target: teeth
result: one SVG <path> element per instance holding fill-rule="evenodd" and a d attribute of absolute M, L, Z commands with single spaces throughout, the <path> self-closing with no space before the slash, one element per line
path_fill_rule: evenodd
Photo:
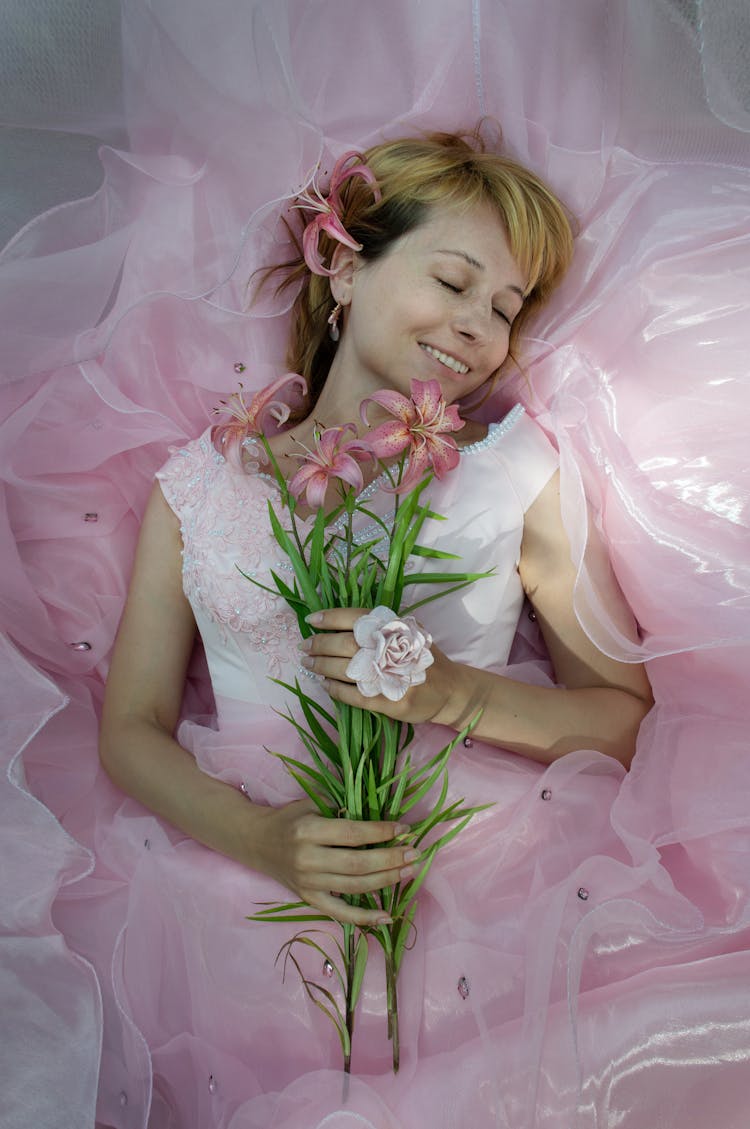
<path fill-rule="evenodd" d="M 469 371 L 469 367 L 456 359 L 426 344 L 420 345 L 427 353 L 435 358 L 443 364 L 459 374 L 464 374 Z"/>

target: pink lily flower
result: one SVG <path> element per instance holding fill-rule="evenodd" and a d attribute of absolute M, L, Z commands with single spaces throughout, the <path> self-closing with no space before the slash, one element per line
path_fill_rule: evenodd
<path fill-rule="evenodd" d="M 455 405 L 446 406 L 438 381 L 433 379 L 425 382 L 416 379 L 411 382 L 411 399 L 393 390 L 385 390 L 374 393 L 361 403 L 362 420 L 367 423 L 366 406 L 371 400 L 378 403 L 396 418 L 379 425 L 368 436 L 368 442 L 375 456 L 381 459 L 390 459 L 409 449 L 408 466 L 399 486 L 390 492 L 405 493 L 418 483 L 430 467 L 439 480 L 458 464 L 459 454 L 455 440 L 446 433 L 459 430 L 464 424 Z"/>
<path fill-rule="evenodd" d="M 276 396 L 283 389 L 291 390 L 296 384 L 303 397 L 307 392 L 307 386 L 303 377 L 294 373 L 288 373 L 274 381 L 254 394 L 248 406 L 244 401 L 243 384 L 239 383 L 239 391 L 231 395 L 227 401 L 221 401 L 221 407 L 213 409 L 214 414 L 228 413 L 232 419 L 215 427 L 213 431 L 213 442 L 218 452 L 236 451 L 246 439 L 254 439 L 265 433 L 270 418 L 274 420 L 277 430 L 288 420 L 291 410 L 291 406 Z M 266 461 L 265 453 L 259 445 L 258 454 L 262 461 Z"/>
<path fill-rule="evenodd" d="M 318 213 L 307 225 L 303 234 L 303 255 L 308 268 L 315 274 L 330 276 L 333 272 L 324 265 L 318 247 L 320 232 L 324 231 L 337 241 L 358 252 L 363 247 L 351 237 L 344 227 L 341 218 L 343 207 L 339 192 L 342 185 L 349 178 L 359 176 L 372 185 L 375 200 L 380 202 L 381 194 L 374 175 L 356 151 L 349 151 L 335 163 L 331 176 L 328 196 L 324 197 L 317 183 L 313 180 L 311 189 L 301 193 L 299 197 L 300 203 L 293 206 L 306 210 L 311 210 Z M 345 167 L 353 158 L 355 163 L 348 168 Z"/>
<path fill-rule="evenodd" d="M 337 478 L 353 487 L 359 493 L 363 487 L 363 474 L 357 462 L 373 457 L 368 443 L 357 439 L 345 440 L 346 433 L 350 431 L 356 435 L 355 424 L 350 423 L 320 431 L 316 428 L 314 435 L 316 451 L 305 448 L 306 454 L 293 456 L 305 461 L 289 482 L 290 493 L 297 499 L 305 492 L 307 505 L 315 510 L 323 504 L 329 481 Z"/>

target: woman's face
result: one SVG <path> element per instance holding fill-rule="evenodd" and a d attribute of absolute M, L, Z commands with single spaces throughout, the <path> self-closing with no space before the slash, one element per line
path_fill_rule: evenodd
<path fill-rule="evenodd" d="M 448 403 L 463 397 L 484 383 L 507 358 L 511 322 L 521 309 L 526 280 L 512 256 L 503 224 L 490 205 L 479 205 L 466 212 L 446 207 L 433 208 L 427 221 L 397 241 L 386 254 L 372 264 L 357 261 L 337 361 L 349 379 L 354 378 L 365 394 L 387 386 L 408 395 L 412 379 L 437 379 Z"/>

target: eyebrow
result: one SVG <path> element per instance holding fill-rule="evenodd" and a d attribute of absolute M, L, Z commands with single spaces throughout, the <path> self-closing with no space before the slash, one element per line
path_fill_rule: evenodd
<path fill-rule="evenodd" d="M 480 270 L 485 270 L 484 264 L 475 259 L 464 251 L 456 249 L 438 248 L 436 252 L 456 256 L 463 259 L 470 265 Z M 516 294 L 524 301 L 526 296 L 522 289 L 512 284 L 506 284 L 505 289 L 511 291 Z"/>

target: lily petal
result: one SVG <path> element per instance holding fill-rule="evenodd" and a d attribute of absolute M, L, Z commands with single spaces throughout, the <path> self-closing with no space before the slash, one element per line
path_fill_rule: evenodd
<path fill-rule="evenodd" d="M 431 465 L 431 462 L 426 444 L 421 444 L 412 449 L 401 483 L 395 488 L 386 488 L 384 492 L 402 494 L 407 492 L 420 482 Z"/>
<path fill-rule="evenodd" d="M 316 444 L 320 457 L 324 460 L 326 464 L 330 464 L 340 446 L 344 444 L 348 447 L 348 443 L 344 439 L 345 434 L 350 431 L 356 434 L 356 429 L 352 423 L 348 423 L 342 426 L 333 427 L 325 429 L 316 440 Z"/>
<path fill-rule="evenodd" d="M 442 392 L 439 382 L 434 378 L 424 382 L 414 378 L 411 383 L 411 393 L 414 404 L 419 414 L 425 422 L 433 420 L 441 414 Z"/>
<path fill-rule="evenodd" d="M 404 424 L 411 425 L 417 422 L 418 418 L 413 401 L 394 390 L 380 390 L 365 398 L 360 404 L 360 412 L 363 422 L 367 423 L 366 405 L 370 402 L 376 402 L 391 414 L 402 420 Z"/>
<path fill-rule="evenodd" d="M 284 422 L 288 417 L 290 410 L 289 405 L 277 399 L 276 396 L 283 388 L 288 390 L 296 384 L 303 396 L 307 393 L 307 385 L 303 377 L 295 373 L 287 373 L 262 389 L 254 395 L 247 413 L 247 420 L 249 433 L 264 434 L 264 417 L 269 414 L 276 420 L 277 425 Z"/>
<path fill-rule="evenodd" d="M 440 437 L 428 436 L 426 446 L 427 458 L 434 471 L 436 478 L 441 479 L 458 464 L 460 457 L 456 442 L 450 437 Z"/>
<path fill-rule="evenodd" d="M 402 453 L 412 443 L 412 436 L 408 427 L 403 423 L 396 420 L 389 420 L 380 425 L 371 432 L 368 437 L 369 444 L 375 456 L 380 459 L 386 459 L 394 457 Z"/>
<path fill-rule="evenodd" d="M 465 426 L 465 421 L 460 417 L 458 407 L 455 405 L 451 405 L 445 408 L 444 418 L 449 424 L 449 430 L 455 431 L 459 430 Z"/>
<path fill-rule="evenodd" d="M 340 208 L 339 190 L 344 182 L 351 177 L 359 176 L 373 187 L 373 194 L 376 202 L 380 202 L 382 196 L 375 177 L 372 171 L 362 160 L 361 154 L 355 150 L 351 150 L 340 157 L 335 164 L 331 176 L 329 197 L 337 208 Z M 347 169 L 345 165 L 353 159 L 357 162 Z"/>
<path fill-rule="evenodd" d="M 345 453 L 341 453 L 336 456 L 331 466 L 331 476 L 334 476 L 346 482 L 353 487 L 359 492 L 363 489 L 363 475 L 359 466 L 351 456 Z"/>
<path fill-rule="evenodd" d="M 289 489 L 295 498 L 299 498 L 304 490 L 307 504 L 312 508 L 317 508 L 323 505 L 328 484 L 328 476 L 325 470 L 308 462 L 296 472 L 289 484 Z"/>
<path fill-rule="evenodd" d="M 317 221 L 318 231 L 323 230 L 333 238 L 344 245 L 356 251 L 362 251 L 362 244 L 354 240 L 344 227 L 337 215 L 332 212 L 329 214 L 317 217 Z"/>
<path fill-rule="evenodd" d="M 312 463 L 307 462 L 296 471 L 289 483 L 289 488 L 290 492 L 295 498 L 299 498 L 307 486 L 310 479 L 314 476 L 322 473 L 320 468 Z"/>
<path fill-rule="evenodd" d="M 324 264 L 318 248 L 320 228 L 320 220 L 326 217 L 318 215 L 306 225 L 302 238 L 303 248 L 303 256 L 306 264 L 312 273 L 322 275 L 331 276 L 332 273 Z"/>

